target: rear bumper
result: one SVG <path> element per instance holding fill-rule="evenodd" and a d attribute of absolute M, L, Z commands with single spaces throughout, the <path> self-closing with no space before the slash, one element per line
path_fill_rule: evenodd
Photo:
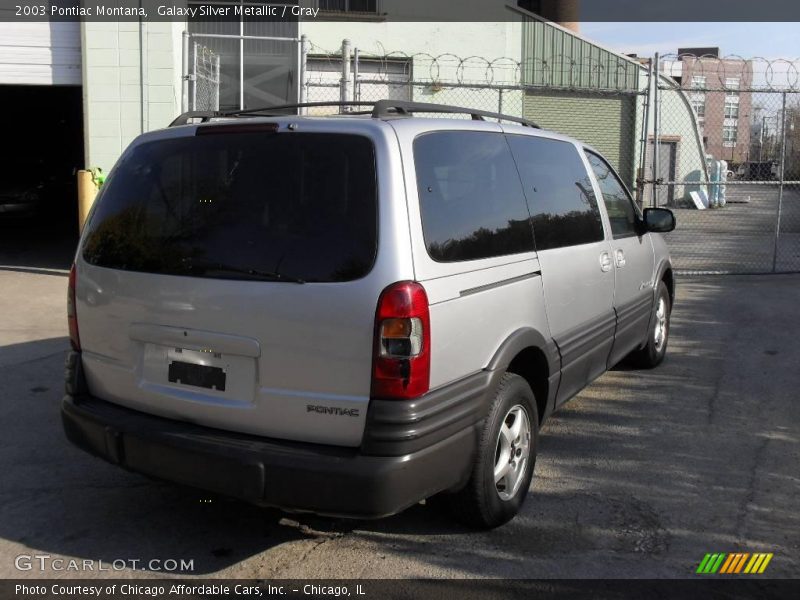
<path fill-rule="evenodd" d="M 448 411 L 430 410 L 428 398 L 405 409 L 401 419 L 387 419 L 387 407 L 375 401 L 377 416 L 373 415 L 361 449 L 352 449 L 271 439 L 219 430 L 162 418 L 132 410 L 92 397 L 83 388 L 70 387 L 62 405 L 63 426 L 68 439 L 77 446 L 123 468 L 153 477 L 235 497 L 258 504 L 292 510 L 351 517 L 376 518 L 396 513 L 436 493 L 463 485 L 470 471 L 477 440 L 475 425 L 479 414 L 478 407 L 493 377 L 489 373 L 468 385 L 464 382 L 440 393 Z M 476 408 L 466 417 L 454 404 L 467 402 Z M 68 367 L 68 374 L 80 360 L 76 357 Z M 397 422 L 398 427 L 389 427 L 387 420 Z"/>

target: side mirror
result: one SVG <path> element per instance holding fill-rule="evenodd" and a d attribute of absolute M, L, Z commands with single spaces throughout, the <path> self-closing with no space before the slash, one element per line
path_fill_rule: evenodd
<path fill-rule="evenodd" d="M 644 229 L 648 232 L 664 233 L 673 231 L 676 226 L 676 220 L 672 210 L 661 208 L 645 208 L 643 215 L 643 223 Z"/>

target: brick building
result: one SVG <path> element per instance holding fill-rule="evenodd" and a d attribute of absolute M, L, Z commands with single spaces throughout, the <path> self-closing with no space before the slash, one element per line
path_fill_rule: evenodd
<path fill-rule="evenodd" d="M 725 160 L 735 165 L 745 162 L 749 159 L 749 154 L 752 114 L 752 94 L 753 70 L 751 60 L 719 58 L 719 48 L 680 48 L 678 52 L 678 61 L 664 63 L 663 69 L 678 82 L 687 95 L 696 115 L 705 142 L 706 152 L 715 158 Z"/>

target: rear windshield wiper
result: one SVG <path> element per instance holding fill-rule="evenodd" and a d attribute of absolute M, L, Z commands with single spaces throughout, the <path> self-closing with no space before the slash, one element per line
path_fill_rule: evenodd
<path fill-rule="evenodd" d="M 211 261 L 203 259 L 195 259 L 190 257 L 186 257 L 180 261 L 191 271 L 196 270 L 206 274 L 211 271 L 225 273 L 231 273 L 247 275 L 253 278 L 261 279 L 271 281 L 283 281 L 291 283 L 303 284 L 306 283 L 303 279 L 287 275 L 274 271 L 268 271 L 256 269 L 239 267 L 216 261 Z"/>

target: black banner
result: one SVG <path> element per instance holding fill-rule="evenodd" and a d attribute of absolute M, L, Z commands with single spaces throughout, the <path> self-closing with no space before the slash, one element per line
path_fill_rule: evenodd
<path fill-rule="evenodd" d="M 718 599 L 783 599 L 800 597 L 800 580 L 778 580 L 738 577 L 725 578 L 717 576 L 711 578 L 684 580 L 438 580 L 260 580 L 178 579 L 0 580 L 0 600 L 77 600 L 100 598 L 104 600 L 205 599 L 292 599 L 314 600 L 348 598 L 355 600 L 409 600 L 413 599 L 456 600 L 567 598 L 571 600 L 619 600 L 631 598 L 688 599 L 695 598 Z"/>
<path fill-rule="evenodd" d="M 39 21 L 46 20 L 69 21 L 240 21 L 302 21 L 339 22 L 344 20 L 366 22 L 493 22 L 516 21 L 538 15 L 555 22 L 800 22 L 800 3 L 795 0 L 726 0 L 670 0 L 666 2 L 645 2 L 641 0 L 486 0 L 480 1 L 430 0 L 426 2 L 409 2 L 402 0 L 281 0 L 272 3 L 252 0 L 0 0 L 0 21 Z"/>

